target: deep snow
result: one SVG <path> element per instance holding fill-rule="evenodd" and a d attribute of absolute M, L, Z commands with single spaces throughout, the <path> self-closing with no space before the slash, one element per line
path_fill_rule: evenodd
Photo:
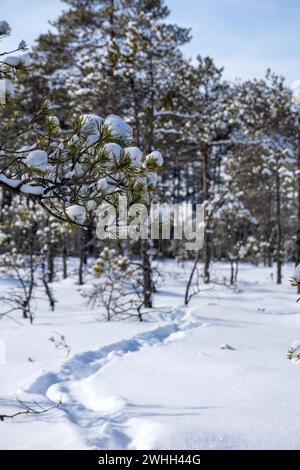
<path fill-rule="evenodd" d="M 51 312 L 44 300 L 38 299 L 35 322 L 32 326 L 22 320 L 22 325 L 5 318 L 0 321 L 0 338 L 6 345 L 6 364 L 0 366 L 0 414 L 16 411 L 16 396 L 31 403 L 35 400 L 47 407 L 62 399 L 61 407 L 41 416 L 23 416 L 0 423 L 0 449 L 300 449 L 299 397 L 300 381 L 300 369 L 286 359 L 286 353 L 292 342 L 300 337 L 300 306 L 296 304 L 297 293 L 289 286 L 288 279 L 293 267 L 285 267 L 284 284 L 278 287 L 271 277 L 272 268 L 255 268 L 247 263 L 240 268 L 238 290 L 221 285 L 222 278 L 229 275 L 229 265 L 214 264 L 214 276 L 220 283 L 203 286 L 188 308 L 183 308 L 183 298 L 188 269 L 168 261 L 161 265 L 164 281 L 155 297 L 156 312 L 146 322 L 103 322 L 96 319 L 96 312 L 88 309 L 80 295 L 74 279 L 56 282 L 54 288 L 58 303 L 55 312 Z M 69 358 L 65 349 L 56 349 L 48 339 L 57 332 L 64 335 L 71 350 Z M 7 280 L 1 279 L 0 288 L 6 290 Z"/>

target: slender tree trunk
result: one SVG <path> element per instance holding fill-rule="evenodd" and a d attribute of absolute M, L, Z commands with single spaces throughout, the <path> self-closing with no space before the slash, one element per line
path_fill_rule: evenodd
<path fill-rule="evenodd" d="M 64 239 L 64 244 L 62 254 L 63 272 L 63 279 L 66 279 L 68 276 L 68 269 L 67 260 L 68 256 L 67 251 L 66 242 Z"/>
<path fill-rule="evenodd" d="M 206 228 L 204 248 L 204 283 L 210 283 L 210 274 L 211 252 L 211 243 L 210 226 L 208 218 L 208 213 L 207 206 L 209 198 L 210 186 L 209 158 L 209 148 L 207 144 L 202 147 L 203 161 L 202 159 L 203 165 L 202 171 L 203 173 L 203 202 L 205 205 L 205 213 L 204 211 L 206 222 Z"/>
<path fill-rule="evenodd" d="M 47 297 L 48 297 L 51 310 L 54 311 L 55 309 L 55 301 L 52 290 L 49 285 L 47 281 L 47 276 L 45 262 L 42 262 L 42 280 L 45 290 Z"/>
<path fill-rule="evenodd" d="M 272 268 L 273 264 L 273 256 L 271 243 L 272 239 L 272 222 L 273 202 L 273 195 L 271 190 L 270 189 L 268 197 L 267 212 L 266 217 L 267 215 L 266 232 L 266 240 L 268 241 L 267 256 L 267 266 Z"/>
<path fill-rule="evenodd" d="M 282 280 L 282 238 L 281 215 L 281 209 L 280 180 L 280 176 L 278 170 L 276 172 L 276 227 L 277 231 L 276 238 L 276 253 L 277 275 L 277 284 L 281 284 Z"/>
<path fill-rule="evenodd" d="M 133 100 L 133 107 L 135 123 L 135 134 L 136 144 L 139 148 L 140 146 L 140 129 L 139 110 L 139 105 L 135 83 L 135 81 L 133 77 L 131 77 L 130 82 L 132 92 Z"/>
<path fill-rule="evenodd" d="M 234 282 L 237 283 L 238 276 L 239 266 L 239 260 L 237 260 L 236 263 L 236 267 L 235 271 Z"/>
<path fill-rule="evenodd" d="M 3 220 L 3 208 L 6 207 L 10 207 L 12 203 L 13 198 L 13 194 L 12 191 L 9 191 L 4 188 L 2 188 L 1 193 L 1 198 L 0 217 L 0 222 L 4 221 Z"/>
<path fill-rule="evenodd" d="M 184 305 L 188 305 L 189 302 L 191 297 L 190 296 L 190 290 L 195 272 L 200 258 L 200 250 L 198 250 L 195 257 L 193 265 L 188 282 L 186 288 Z"/>
<path fill-rule="evenodd" d="M 33 322 L 33 315 L 31 309 L 31 302 L 33 294 L 34 284 L 35 286 L 34 271 L 33 255 L 31 250 L 30 257 L 30 273 L 29 286 L 25 287 L 25 283 L 23 286 L 25 298 L 22 304 L 23 317 L 24 319 L 28 319 L 29 318 L 31 325 Z M 31 245 L 31 249 L 32 251 L 32 247 Z"/>
<path fill-rule="evenodd" d="M 54 260 L 54 250 L 52 245 L 50 244 L 48 248 L 47 259 L 47 266 L 48 282 L 51 283 L 53 282 L 54 278 L 55 267 Z"/>
<path fill-rule="evenodd" d="M 86 236 L 85 231 L 82 231 L 81 233 L 80 240 L 79 259 L 78 278 L 78 283 L 79 285 L 83 285 L 84 283 L 83 277 L 83 273 L 85 262 L 86 251 L 85 247 L 86 243 Z"/>
<path fill-rule="evenodd" d="M 149 112 L 148 133 L 149 131 L 148 144 L 148 149 L 149 153 L 153 150 L 154 138 L 155 118 L 154 114 L 155 110 L 155 94 L 154 73 L 154 68 L 152 55 L 151 54 L 150 61 L 149 75 L 150 77 L 150 106 L 148 112 Z"/>
<path fill-rule="evenodd" d="M 84 251 L 84 256 L 83 254 L 84 260 L 84 264 L 87 265 L 89 255 L 91 255 L 91 249 L 92 245 L 93 235 L 92 225 L 89 225 L 87 229 L 88 230 L 85 230 L 83 235 Z"/>
<path fill-rule="evenodd" d="M 233 285 L 234 283 L 234 261 L 232 260 L 230 260 L 231 272 L 230 281 L 230 285 Z"/>
<path fill-rule="evenodd" d="M 83 285 L 84 284 L 83 277 L 84 261 L 83 255 L 81 253 L 79 261 L 78 276 L 78 283 L 79 285 Z"/>
<path fill-rule="evenodd" d="M 152 308 L 153 281 L 152 280 L 152 272 L 150 256 L 148 252 L 149 248 L 149 240 L 140 240 L 140 252 L 141 260 L 143 268 L 143 284 L 144 306 L 146 308 Z"/>
<path fill-rule="evenodd" d="M 268 267 L 272 268 L 273 264 L 272 252 L 271 247 L 270 245 L 268 248 Z"/>
<path fill-rule="evenodd" d="M 297 231 L 296 250 L 296 265 L 300 264 L 300 131 L 299 129 L 298 138 L 298 144 L 297 165 Z M 300 293 L 300 286 L 298 286 L 298 293 Z"/>

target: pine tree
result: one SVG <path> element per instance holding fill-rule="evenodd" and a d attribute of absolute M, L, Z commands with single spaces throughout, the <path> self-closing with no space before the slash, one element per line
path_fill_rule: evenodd
<path fill-rule="evenodd" d="M 257 164 L 250 164 L 249 171 L 257 181 L 258 171 L 261 175 L 260 182 L 267 178 L 268 184 L 265 189 L 261 188 L 261 192 L 258 196 L 257 204 L 261 204 L 263 193 L 266 200 L 270 200 L 272 209 L 271 216 L 275 226 L 275 233 L 269 233 L 269 239 L 264 241 L 273 243 L 277 268 L 277 283 L 280 284 L 282 279 L 282 268 L 284 253 L 284 237 L 283 228 L 284 220 L 288 220 L 290 201 L 293 190 L 292 169 L 295 164 L 295 160 L 293 148 L 293 117 L 291 111 L 291 92 L 284 84 L 284 80 L 268 71 L 265 80 L 249 82 L 242 85 L 239 91 L 240 108 L 243 128 L 240 138 L 242 145 L 251 149 L 256 153 L 257 157 L 255 157 Z M 269 228 L 271 220 L 269 216 Z M 266 227 L 265 221 L 262 227 Z"/>

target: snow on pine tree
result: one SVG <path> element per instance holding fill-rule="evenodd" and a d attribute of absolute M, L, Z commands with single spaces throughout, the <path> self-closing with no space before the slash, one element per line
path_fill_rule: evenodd
<path fill-rule="evenodd" d="M 75 109 L 79 112 L 85 113 L 92 109 L 97 113 L 104 114 L 118 113 L 122 114 L 129 104 L 128 89 L 123 77 L 114 72 L 117 65 L 118 42 L 124 35 L 124 29 L 136 0 L 95 0 L 91 1 L 79 0 L 65 0 L 66 8 L 57 19 L 51 32 L 43 34 L 39 37 L 33 54 L 35 66 L 34 77 L 38 82 L 43 95 L 48 97 L 50 90 L 54 102 L 60 116 L 64 120 L 70 118 L 70 109 Z M 33 83 L 29 81 L 30 96 L 34 95 Z M 65 107 L 65 102 L 70 102 L 70 107 Z"/>
<path fill-rule="evenodd" d="M 14 82 L 20 75 L 23 71 L 23 73 L 30 64 L 30 59 L 28 53 L 18 54 L 27 50 L 27 46 L 25 42 L 21 41 L 17 47 L 13 50 L 8 52 L 0 52 L 0 72 L 1 88 L 1 92 L 3 96 L 1 96 L 2 101 L 11 99 L 14 95 Z M 11 31 L 10 25 L 3 19 L 0 23 L 0 40 L 10 35 Z"/>
<path fill-rule="evenodd" d="M 265 242 L 272 243 L 277 269 L 276 278 L 278 285 L 282 280 L 282 266 L 284 259 L 284 248 L 285 234 L 283 228 L 283 219 L 287 224 L 292 215 L 294 189 L 293 184 L 293 167 L 295 163 L 294 139 L 293 135 L 294 129 L 293 113 L 291 111 L 291 92 L 285 85 L 282 77 L 277 76 L 269 71 L 264 80 L 255 80 L 241 84 L 236 91 L 236 98 L 240 127 L 239 131 L 236 136 L 236 141 L 241 149 L 241 155 L 244 155 L 243 175 L 240 179 L 248 180 L 244 186 L 244 191 L 248 186 L 251 193 L 256 193 L 252 200 L 253 209 L 258 212 L 255 215 L 265 230 Z M 259 185 L 259 190 L 250 186 L 253 180 Z M 261 208 L 263 199 L 266 204 Z"/>
<path fill-rule="evenodd" d="M 300 265 L 297 265 L 293 274 L 293 275 L 290 276 L 290 283 L 292 287 L 297 287 L 297 289 L 300 285 Z M 300 299 L 300 298 L 296 301 L 298 302 Z"/>
<path fill-rule="evenodd" d="M 294 341 L 289 349 L 287 354 L 287 358 L 293 362 L 294 364 L 298 364 L 300 360 L 300 340 L 295 340 L 297 341 Z M 290 278 L 290 282 L 291 286 L 297 288 L 299 293 L 300 281 L 300 265 L 298 264 L 295 269 L 294 273 L 293 274 Z M 298 298 L 297 301 L 298 303 L 300 300 L 300 298 Z"/>
<path fill-rule="evenodd" d="M 104 201 L 117 204 L 118 195 L 126 195 L 129 203 L 143 202 L 153 188 L 154 175 L 162 166 L 162 158 L 159 153 L 143 152 L 138 149 L 132 150 L 134 144 L 132 127 L 121 118 L 112 114 L 104 118 L 93 114 L 86 114 L 74 116 L 71 129 L 62 131 L 60 123 L 49 102 L 44 102 L 40 110 L 45 119 L 43 131 L 36 127 L 39 136 L 35 141 L 31 140 L 26 146 L 16 148 L 12 139 L 8 142 L 5 138 L 5 129 L 0 129 L 1 146 L 0 185 L 16 194 L 24 195 L 36 201 L 52 215 L 61 220 L 84 227 L 93 217 L 98 206 Z M 22 60 L 16 66 L 11 59 L 9 66 L 5 63 L 0 67 L 5 77 L 7 68 L 16 74 L 23 66 Z M 30 123 L 31 136 L 33 135 L 34 123 L 32 119 Z M 135 183 L 142 179 L 147 182 L 143 186 Z M 138 152 L 140 159 L 135 158 Z"/>
<path fill-rule="evenodd" d="M 49 77 L 49 86 L 52 90 L 53 101 L 58 108 L 58 114 L 64 119 L 70 115 L 64 104 L 66 98 L 73 108 L 82 112 L 92 109 L 100 113 L 118 113 L 123 114 L 125 110 L 133 126 L 137 143 L 149 151 L 154 149 L 155 142 L 148 142 L 154 138 L 151 121 L 155 120 L 163 98 L 175 78 L 174 65 L 183 59 L 179 48 L 190 39 L 189 30 L 170 24 L 165 21 L 169 14 L 169 10 L 161 0 L 150 2 L 146 0 L 98 0 L 91 2 L 80 0 L 67 1 L 69 9 L 62 13 L 54 24 L 55 30 L 40 36 L 34 51 L 34 80 L 42 80 L 43 76 Z M 47 95 L 47 83 L 44 91 Z M 57 50 L 62 51 L 58 56 Z"/>
<path fill-rule="evenodd" d="M 217 67 L 211 58 L 198 56 L 196 65 L 192 67 L 186 66 L 182 68 L 182 75 L 183 87 L 186 91 L 179 101 L 181 105 L 181 113 L 177 115 L 167 111 L 162 115 L 169 118 L 171 123 L 175 123 L 179 119 L 181 123 L 183 132 L 181 137 L 185 142 L 182 148 L 181 162 L 189 157 L 200 166 L 200 188 L 197 202 L 202 202 L 205 207 L 205 241 L 203 251 L 194 255 L 196 264 L 202 255 L 204 263 L 204 283 L 210 282 L 210 266 L 213 255 L 214 239 L 212 232 L 212 226 L 214 215 L 223 202 L 223 193 L 228 192 L 228 184 L 224 185 L 224 190 L 222 191 L 223 181 L 221 172 L 222 158 L 226 153 L 228 146 L 233 144 L 231 132 L 233 124 L 232 114 L 230 110 L 231 99 L 230 88 L 222 77 L 222 69 Z M 175 96 L 173 106 L 178 102 Z M 222 193 L 216 196 L 218 191 Z"/>
<path fill-rule="evenodd" d="M 53 98 L 60 115 L 70 117 L 63 103 L 67 99 L 74 108 L 84 112 L 88 109 L 111 111 L 122 113 L 126 110 L 129 121 L 133 127 L 137 145 L 144 147 L 149 154 L 154 151 L 158 142 L 162 144 L 161 131 L 166 120 L 160 114 L 164 99 L 176 77 L 174 65 L 181 62 L 182 58 L 180 47 L 189 40 L 189 30 L 164 22 L 170 12 L 162 1 L 150 2 L 143 0 L 117 1 L 98 0 L 93 2 L 73 1 L 68 2 L 71 8 L 61 15 L 55 24 L 56 30 L 40 37 L 35 51 L 38 75 L 38 80 L 45 72 L 53 85 Z M 150 248 L 147 241 L 140 241 L 140 251 L 145 269 L 145 303 L 151 308 L 152 286 L 150 260 L 148 254 Z M 163 147 L 173 159 L 174 151 L 174 141 Z M 151 176 L 153 181 L 158 180 L 154 172 Z M 63 52 L 57 57 L 57 48 Z M 35 89 L 35 80 L 31 87 Z"/>

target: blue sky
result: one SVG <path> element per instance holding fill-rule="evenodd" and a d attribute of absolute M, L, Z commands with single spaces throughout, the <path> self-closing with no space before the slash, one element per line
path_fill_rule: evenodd
<path fill-rule="evenodd" d="M 299 32 L 300 6 L 300 0 L 167 0 L 166 2 L 172 11 L 170 19 L 180 25 L 192 27 L 193 40 L 185 49 L 186 55 L 193 56 L 199 53 L 203 55 L 211 55 L 218 65 L 225 67 L 225 78 L 232 79 L 238 77 L 244 79 L 263 76 L 265 71 L 269 67 L 276 72 L 285 75 L 289 84 L 300 78 L 300 36 Z M 60 0 L 1 0 L 1 16 L 8 21 L 14 29 L 13 36 L 5 41 L 6 48 L 12 46 L 21 39 L 25 39 L 29 43 L 33 43 L 35 37 L 48 28 L 47 22 L 56 18 L 64 5 Z"/>

